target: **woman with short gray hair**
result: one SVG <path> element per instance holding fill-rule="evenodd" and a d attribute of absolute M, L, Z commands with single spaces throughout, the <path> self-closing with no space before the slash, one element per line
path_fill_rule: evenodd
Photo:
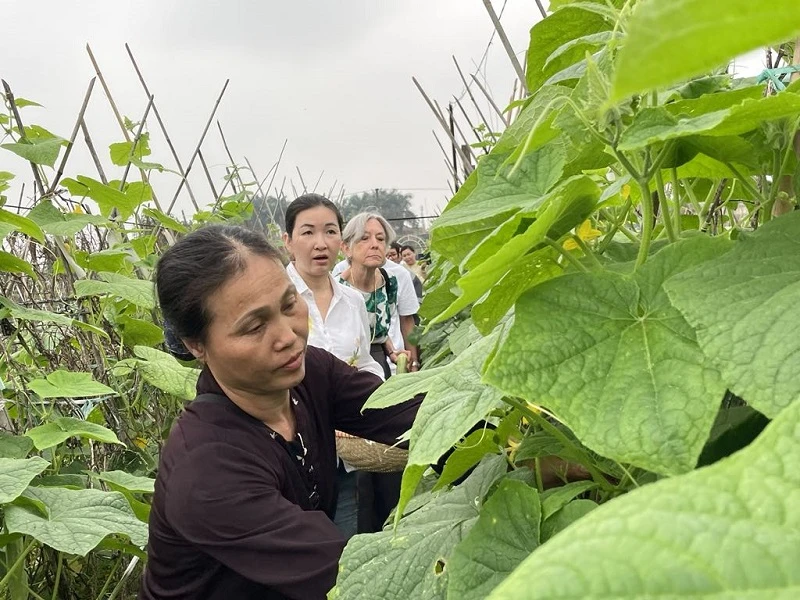
<path fill-rule="evenodd" d="M 389 334 L 392 316 L 397 310 L 397 279 L 381 267 L 385 263 L 386 248 L 396 237 L 393 228 L 384 217 L 376 213 L 363 212 L 356 215 L 347 223 L 342 234 L 342 247 L 350 266 L 340 274 L 339 281 L 361 292 L 365 301 L 370 324 L 371 344 L 370 348 L 372 356 L 384 367 L 386 378 L 390 375 L 387 358 L 396 363 L 398 355 L 403 352 L 395 349 Z"/>

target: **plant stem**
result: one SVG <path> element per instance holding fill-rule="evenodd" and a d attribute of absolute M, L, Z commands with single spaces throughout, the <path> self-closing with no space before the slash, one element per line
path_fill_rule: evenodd
<path fill-rule="evenodd" d="M 57 568 L 53 587 L 52 600 L 58 600 L 58 592 L 63 563 L 63 552 L 58 552 Z"/>
<path fill-rule="evenodd" d="M 590 457 L 581 449 L 577 446 L 561 431 L 541 415 L 529 408 L 525 403 L 521 402 L 514 398 L 504 397 L 504 401 L 510 404 L 522 412 L 531 422 L 535 422 L 541 426 L 545 431 L 561 442 L 565 449 L 568 449 L 577 461 L 584 466 L 591 475 L 594 481 L 606 491 L 611 492 L 615 489 L 597 468 Z"/>
<path fill-rule="evenodd" d="M 14 558 L 14 561 L 0 582 L 0 591 L 4 590 L 11 584 L 10 597 L 11 600 L 24 600 L 27 596 L 27 587 L 26 574 L 24 570 L 24 564 L 25 559 L 35 545 L 36 540 L 32 539 L 22 552 L 18 552 L 22 545 L 22 538 L 9 543 L 6 547 L 7 564 Z M 23 570 L 21 576 L 15 572 L 22 566 Z M 23 595 L 18 593 L 21 588 Z"/>
<path fill-rule="evenodd" d="M 579 261 L 567 251 L 559 244 L 553 240 L 549 238 L 545 238 L 545 243 L 549 246 L 555 250 L 576 268 L 580 271 L 584 272 L 588 272 L 588 268 Z"/>
<path fill-rule="evenodd" d="M 702 207 L 699 202 L 692 186 L 688 181 L 681 182 L 678 178 L 677 173 L 677 169 L 672 168 L 673 185 L 684 189 L 698 217 L 698 219 L 701 218 Z"/>
<path fill-rule="evenodd" d="M 586 257 L 592 262 L 595 267 L 602 268 L 602 265 L 594 253 L 580 236 L 575 234 L 571 234 L 571 237 L 583 252 Z"/>
<path fill-rule="evenodd" d="M 639 268 L 646 261 L 650 247 L 653 229 L 653 214 L 654 210 L 652 197 L 649 187 L 649 181 L 646 179 L 636 179 L 642 193 L 642 235 L 641 242 L 634 270 Z"/>
<path fill-rule="evenodd" d="M 773 207 L 780 185 L 779 185 L 782 162 L 782 154 L 780 150 L 774 150 L 773 163 L 772 178 L 769 195 L 761 213 L 761 220 L 762 224 L 771 220 L 772 216 Z"/>
<path fill-rule="evenodd" d="M 766 204 L 766 198 L 753 186 L 749 177 L 745 177 L 737 168 L 728 162 L 724 162 L 725 166 L 733 173 L 736 178 L 742 185 L 754 198 L 754 199 L 762 204 Z"/>
<path fill-rule="evenodd" d="M 535 467 L 535 476 L 537 488 L 540 494 L 544 492 L 544 487 L 542 478 L 541 473 L 541 462 L 539 457 L 534 459 Z"/>
<path fill-rule="evenodd" d="M 678 236 L 680 236 L 682 228 L 681 217 L 681 213 L 683 206 L 681 199 L 680 188 L 677 176 L 677 170 L 674 166 L 671 170 L 673 200 L 674 206 L 675 231 Z"/>
<path fill-rule="evenodd" d="M 656 184 L 660 202 L 661 215 L 665 230 L 670 243 L 674 243 L 677 239 L 670 214 L 669 207 L 669 202 L 667 198 L 661 170 L 659 168 L 655 173 Z"/>
<path fill-rule="evenodd" d="M 97 597 L 97 600 L 101 600 L 104 598 L 106 591 L 109 587 L 118 568 L 123 558 L 123 554 L 120 554 L 117 559 L 114 563 L 104 584 L 100 592 Z"/>

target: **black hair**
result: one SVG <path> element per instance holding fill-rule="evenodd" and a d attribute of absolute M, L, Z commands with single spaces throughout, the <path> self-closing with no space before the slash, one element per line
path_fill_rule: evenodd
<path fill-rule="evenodd" d="M 398 242 L 394 241 L 389 245 L 391 249 L 393 249 L 400 255 L 402 251 L 402 247 L 401 246 Z"/>
<path fill-rule="evenodd" d="M 416 251 L 414 247 L 408 244 L 406 244 L 401 246 L 400 252 L 407 250 L 407 249 L 410 250 L 416 255 Z"/>
<path fill-rule="evenodd" d="M 342 215 L 338 207 L 329 199 L 319 194 L 309 193 L 300 196 L 290 203 L 285 212 L 285 223 L 287 235 L 291 238 L 293 234 L 297 216 L 303 211 L 320 206 L 330 209 L 335 215 L 337 220 L 340 232 L 344 229 L 344 224 Z"/>
<path fill-rule="evenodd" d="M 240 226 L 216 224 L 204 227 L 185 236 L 163 254 L 157 263 L 155 275 L 156 288 L 160 306 L 165 320 L 165 328 L 171 341 L 166 346 L 171 353 L 181 358 L 182 351 L 176 341 L 182 339 L 204 341 L 210 322 L 207 302 L 210 295 L 234 276 L 243 271 L 249 254 L 271 258 L 282 264 L 280 252 L 266 240 L 262 234 Z"/>

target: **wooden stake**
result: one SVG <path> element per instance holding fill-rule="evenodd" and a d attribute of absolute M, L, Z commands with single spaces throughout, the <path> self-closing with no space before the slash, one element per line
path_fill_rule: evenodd
<path fill-rule="evenodd" d="M 450 139 L 463 163 L 468 164 L 469 160 L 460 148 L 459 148 L 454 136 L 443 116 L 430 99 L 415 77 L 411 78 L 417 88 L 420 92 L 442 128 Z"/>
<path fill-rule="evenodd" d="M 471 88 L 466 79 L 454 55 L 453 57 L 452 57 L 459 75 L 465 87 L 468 94 L 480 117 L 487 128 L 491 129 L 491 125 L 489 121 L 483 114 L 480 107 L 472 93 Z"/>
<path fill-rule="evenodd" d="M 519 79 L 520 84 L 527 95 L 527 85 L 524 71 L 520 63 L 493 8 L 490 0 L 483 0 L 483 3 L 509 57 Z"/>
<path fill-rule="evenodd" d="M 496 104 L 492 97 L 480 82 L 474 74 L 470 76 L 484 95 L 494 110 L 495 110 L 505 126 L 509 125 L 507 118 Z"/>
<path fill-rule="evenodd" d="M 156 105 L 154 103 L 152 109 L 160 128 L 169 148 L 181 176 L 186 180 L 186 174 L 162 119 Z M 135 60 L 128 44 L 126 42 L 125 47 L 131 61 L 144 90 L 148 98 L 152 96 L 136 61 Z M 188 181 L 185 184 L 192 203 L 196 210 L 199 211 L 199 206 Z"/>
<path fill-rule="evenodd" d="M 86 111 L 96 78 L 94 76 L 90 81 L 84 100 L 64 154 L 61 161 L 55 177 L 51 183 L 46 195 L 49 195 L 53 193 L 63 174 L 66 163 L 71 152 Z"/>
<path fill-rule="evenodd" d="M 190 160 L 186 168 L 185 176 L 181 181 L 171 201 L 167 210 L 167 214 L 169 214 L 174 206 L 193 165 L 195 159 L 198 153 L 213 120 L 220 103 L 229 83 L 230 79 L 226 79 L 225 83 L 215 103 L 211 113 Z"/>

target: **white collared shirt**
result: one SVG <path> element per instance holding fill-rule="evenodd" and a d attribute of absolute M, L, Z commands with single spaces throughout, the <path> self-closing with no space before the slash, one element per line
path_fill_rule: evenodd
<path fill-rule="evenodd" d="M 327 315 L 324 320 L 315 301 L 313 293 L 300 275 L 293 264 L 289 264 L 286 269 L 290 278 L 300 294 L 308 305 L 310 324 L 308 344 L 326 350 L 338 358 L 359 369 L 373 373 L 383 379 L 384 375 L 383 368 L 370 355 L 370 333 L 366 308 L 363 298 L 358 291 L 338 283 L 330 276 L 333 294 Z"/>

